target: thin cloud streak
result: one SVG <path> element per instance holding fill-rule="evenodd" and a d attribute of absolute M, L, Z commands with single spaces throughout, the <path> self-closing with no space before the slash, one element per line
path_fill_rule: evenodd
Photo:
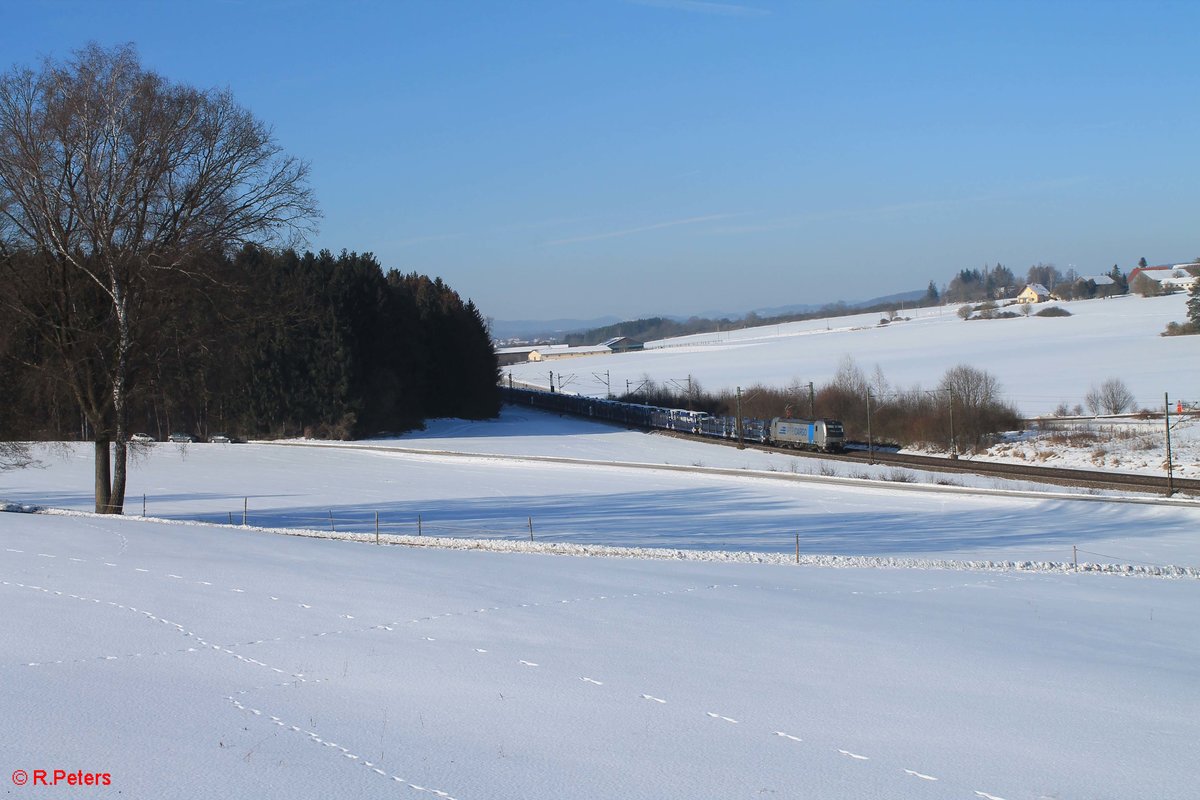
<path fill-rule="evenodd" d="M 554 246 L 622 237 L 639 233 L 686 225 L 745 216 L 747 213 L 723 213 L 689 218 L 664 222 L 622 230 L 561 239 L 545 242 L 545 246 Z"/>
<path fill-rule="evenodd" d="M 728 3 L 709 2 L 705 0 L 625 0 L 633 4 L 682 11 L 692 13 L 726 16 L 766 16 L 770 14 L 769 10 Z"/>
<path fill-rule="evenodd" d="M 864 208 L 835 209 L 797 214 L 758 224 L 718 227 L 709 232 L 713 235 L 738 235 L 787 230 L 822 221 L 856 218 L 867 218 L 960 206 L 1026 196 L 1032 194 L 1068 188 L 1086 183 L 1090 179 L 1084 176 L 1076 176 L 1039 181 L 1017 187 L 965 197 L 911 202 Z"/>

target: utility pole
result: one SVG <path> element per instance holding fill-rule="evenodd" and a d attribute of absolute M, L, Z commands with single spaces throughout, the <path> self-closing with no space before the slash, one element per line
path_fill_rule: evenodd
<path fill-rule="evenodd" d="M 744 434 L 741 409 L 741 386 L 736 387 L 736 425 L 738 440 L 738 450 L 744 449 Z"/>
<path fill-rule="evenodd" d="M 1173 496 L 1174 491 L 1173 486 L 1173 469 L 1170 430 L 1169 410 L 1170 410 L 1168 393 L 1164 393 L 1164 418 L 1166 438 L 1166 457 L 1167 479 L 1167 497 Z"/>
<path fill-rule="evenodd" d="M 595 378 L 606 386 L 606 399 L 612 399 L 610 371 L 606 370 L 602 377 L 600 373 L 592 373 Z"/>
<path fill-rule="evenodd" d="M 866 412 L 868 439 L 868 456 L 869 464 L 874 464 L 873 455 L 872 433 L 871 426 L 871 391 L 868 386 L 866 396 Z"/>
<path fill-rule="evenodd" d="M 955 461 L 958 457 L 954 427 L 953 404 L 954 395 L 952 390 L 948 389 L 949 401 L 950 432 L 951 436 L 951 453 L 950 458 Z"/>
<path fill-rule="evenodd" d="M 553 371 L 549 371 L 549 389 L 550 393 L 554 393 L 554 375 Z"/>

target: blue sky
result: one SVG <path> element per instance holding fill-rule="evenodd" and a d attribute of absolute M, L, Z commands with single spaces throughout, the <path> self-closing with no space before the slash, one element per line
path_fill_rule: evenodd
<path fill-rule="evenodd" d="M 311 246 L 374 252 L 385 267 L 440 276 L 496 319 L 687 314 L 869 297 L 945 283 L 957 270 L 1001 262 L 1019 274 L 1038 261 L 1088 273 L 1200 256 L 1200 64 L 1194 50 L 1200 2 L 824 2 L 635 0 L 317 2 L 308 0 L 149 2 L 0 0 L 0 61 L 4 67 L 67 54 L 87 41 L 136 43 L 145 65 L 183 83 L 230 88 L 239 101 L 273 126 L 284 149 L 308 161 L 324 216 Z"/>

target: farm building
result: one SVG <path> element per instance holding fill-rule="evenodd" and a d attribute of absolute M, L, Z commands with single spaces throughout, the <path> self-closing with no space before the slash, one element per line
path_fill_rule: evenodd
<path fill-rule="evenodd" d="M 602 346 L 580 347 L 554 346 L 553 347 L 539 348 L 532 351 L 528 357 L 529 361 L 537 362 L 594 355 L 606 355 L 612 352 L 609 348 Z"/>
<path fill-rule="evenodd" d="M 1190 264 L 1182 264 L 1135 268 L 1129 275 L 1129 282 L 1131 286 L 1138 276 L 1143 275 L 1160 283 L 1164 288 L 1181 289 L 1187 289 L 1198 279 L 1190 270 L 1200 270 L 1200 264 L 1194 263 Z"/>
<path fill-rule="evenodd" d="M 608 348 L 611 352 L 615 353 L 635 351 L 640 351 L 644 349 L 644 343 L 628 337 L 621 336 L 612 338 L 602 342 L 600 346 Z"/>
<path fill-rule="evenodd" d="M 1024 290 L 1016 297 L 1017 301 L 1021 303 L 1037 303 L 1044 302 L 1050 299 L 1050 293 L 1041 283 L 1034 283 L 1026 286 Z"/>

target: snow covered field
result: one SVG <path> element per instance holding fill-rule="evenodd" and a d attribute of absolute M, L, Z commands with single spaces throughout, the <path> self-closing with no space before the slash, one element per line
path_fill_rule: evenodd
<path fill-rule="evenodd" d="M 785 563 L 799 532 L 804 553 L 922 559 L 1070 560 L 1073 545 L 1085 560 L 1200 567 L 1199 509 L 1188 503 L 1129 503 L 1088 496 L 940 491 L 792 473 L 785 459 L 522 412 L 493 423 L 435 422 L 425 432 L 360 448 L 271 445 L 155 445 L 134 465 L 127 509 L 175 521 L 0 513 L 0 702 L 5 722 L 0 761 L 6 770 L 108 773 L 110 788 L 57 787 L 70 797 L 577 798 L 1191 798 L 1200 769 L 1199 580 L 1064 571 L 866 568 L 847 557 L 838 568 Z M 194 521 L 239 518 L 245 501 L 251 524 L 317 527 L 328 511 L 368 532 L 379 509 L 387 532 L 414 533 L 417 513 L 436 534 L 485 528 L 512 548 L 545 548 L 547 542 L 755 551 L 783 563 L 568 557 L 538 553 L 390 546 L 289 536 Z M 43 469 L 0 474 L 0 500 L 73 509 L 90 508 L 90 449 L 42 452 Z M 693 474 L 654 468 L 698 462 L 741 472 Z M 531 515 L 538 542 L 519 545 Z M 53 789 L 10 786 L 13 797 Z"/>
<path fill-rule="evenodd" d="M 1198 505 L 1138 497 L 1155 505 L 1101 502 L 1091 493 L 975 477 L 983 492 L 964 486 L 921 485 L 854 478 L 846 474 L 888 476 L 891 468 L 848 465 L 677 439 L 512 407 L 493 422 L 431 421 L 428 430 L 393 439 L 343 444 L 151 445 L 135 466 L 129 481 L 126 512 L 150 517 L 222 523 L 248 523 L 255 526 L 374 532 L 377 512 L 382 532 L 415 535 L 438 536 L 528 540 L 530 519 L 538 542 L 794 554 L 797 535 L 802 554 L 1071 562 L 1074 546 L 1108 563 L 1200 566 L 1200 538 L 1193 535 Z M 78 510 L 91 510 L 92 449 L 78 445 L 39 453 L 45 468 L 0 475 L 0 500 Z M 973 479 L 957 475 L 941 478 L 961 485 Z"/>
<path fill-rule="evenodd" d="M 662 384 L 694 377 L 705 390 L 713 391 L 757 384 L 785 387 L 796 381 L 828 382 L 845 356 L 851 357 L 870 375 L 877 364 L 892 385 L 934 387 L 947 369 L 966 362 L 986 370 L 999 378 L 1006 398 L 1025 415 L 1051 414 L 1060 403 L 1080 404 L 1090 387 L 1114 376 L 1125 381 L 1141 407 L 1161 409 L 1164 391 L 1174 399 L 1200 400 L 1200 336 L 1161 337 L 1168 322 L 1185 320 L 1186 295 L 1178 294 L 1159 298 L 1123 297 L 1052 304 L 1071 311 L 1071 317 L 961 321 L 950 306 L 901 312 L 912 319 L 879 326 L 880 314 L 865 314 L 698 335 L 648 343 L 647 351 L 520 364 L 505 368 L 517 380 L 547 387 L 550 373 L 573 378 L 566 388 L 584 394 L 603 395 L 605 388 L 594 375 L 609 373 L 612 390 L 617 394 L 649 377 Z"/>
<path fill-rule="evenodd" d="M 387 547 L 148 523 L 5 514 L 0 589 L 7 612 L 0 624 L 6 734 L 0 749 L 6 769 L 82 769 L 111 774 L 111 789 L 61 789 L 73 797 L 250 797 L 663 798 L 805 797 L 1018 798 L 1058 797 L 1185 798 L 1194 796 L 1198 736 L 1196 581 L 1083 575 L 984 574 L 583 559 Z"/>

